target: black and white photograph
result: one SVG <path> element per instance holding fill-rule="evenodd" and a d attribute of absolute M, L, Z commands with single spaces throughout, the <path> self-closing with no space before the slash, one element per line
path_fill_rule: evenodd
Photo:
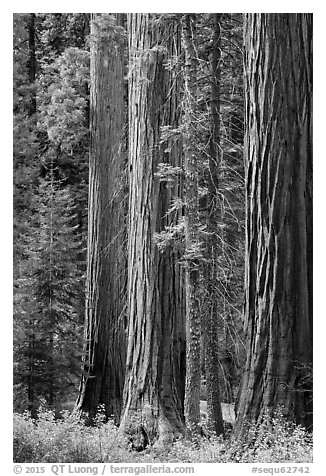
<path fill-rule="evenodd" d="M 302 474 L 311 472 L 313 457 L 313 95 L 313 13 L 210 13 L 13 13 L 13 454 L 14 472 L 60 474 L 78 473 L 110 474 L 108 464 L 141 464 L 143 468 L 173 464 L 172 472 L 192 474 L 197 463 L 252 463 L 253 470 L 297 467 Z M 227 3 L 210 5 L 227 9 Z"/>

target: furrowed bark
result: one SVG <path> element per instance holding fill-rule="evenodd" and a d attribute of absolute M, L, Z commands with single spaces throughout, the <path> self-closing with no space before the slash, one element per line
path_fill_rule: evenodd
<path fill-rule="evenodd" d="M 105 17 L 100 14 L 92 14 L 91 23 L 91 77 L 90 122 L 91 137 L 90 152 L 87 271 L 86 292 L 85 350 L 81 388 L 75 411 L 88 413 L 93 418 L 100 404 L 104 405 L 107 416 L 114 415 L 118 422 L 120 416 L 124 377 L 125 345 L 124 339 L 125 273 L 125 256 L 124 249 L 125 231 L 124 216 L 125 212 L 124 173 L 124 99 L 123 54 L 122 41 L 117 38 L 116 17 Z"/>
<path fill-rule="evenodd" d="M 237 404 L 236 433 L 241 433 L 246 420 L 260 422 L 265 414 L 273 414 L 278 407 L 287 418 L 311 429 L 312 422 L 312 185 L 312 14 L 245 14 L 245 61 L 246 135 L 245 139 L 247 203 L 245 301 L 245 315 L 247 339 L 247 360 Z"/>
<path fill-rule="evenodd" d="M 152 18 L 149 14 L 128 14 L 129 45 L 130 49 L 129 108 L 129 157 L 130 179 L 128 266 L 128 341 L 123 415 L 120 430 L 129 436 L 135 449 L 141 450 L 155 440 L 162 442 L 182 433 L 182 390 L 184 378 L 183 363 L 183 297 L 181 285 L 181 276 L 178 253 L 173 250 L 165 250 L 160 255 L 154 240 L 154 233 L 160 232 L 173 220 L 167 213 L 171 206 L 173 197 L 180 194 L 180 186 L 176 185 L 170 190 L 155 174 L 161 161 L 178 166 L 180 143 L 172 144 L 170 152 L 166 153 L 160 143 L 161 126 L 177 127 L 177 84 L 172 74 L 163 65 L 172 52 L 173 44 L 179 53 L 180 41 L 177 25 L 173 22 L 166 27 L 165 36 L 159 27 L 151 22 Z"/>

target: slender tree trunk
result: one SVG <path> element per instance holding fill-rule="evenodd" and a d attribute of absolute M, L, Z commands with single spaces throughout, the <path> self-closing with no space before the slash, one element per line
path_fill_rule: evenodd
<path fill-rule="evenodd" d="M 184 379 L 182 362 L 183 340 L 182 331 L 184 306 L 181 284 L 179 258 L 176 252 L 170 250 L 159 253 L 153 237 L 155 233 L 160 232 L 170 222 L 167 213 L 172 203 L 173 193 L 181 193 L 175 188 L 171 190 L 155 175 L 159 163 L 166 162 L 179 165 L 173 161 L 180 160 L 180 143 L 171 145 L 170 153 L 165 153 L 160 143 L 161 126 L 177 127 L 177 95 L 175 79 L 164 66 L 164 62 L 171 53 L 172 45 L 176 45 L 176 54 L 180 52 L 180 41 L 174 21 L 164 29 L 151 23 L 151 17 L 147 14 L 128 14 L 130 57 L 129 103 L 129 155 L 130 179 L 128 266 L 128 301 L 129 323 L 123 417 L 120 429 L 129 435 L 134 448 L 140 450 L 157 438 L 162 443 L 183 431 L 181 398 Z"/>
<path fill-rule="evenodd" d="M 28 82 L 31 89 L 28 104 L 28 115 L 35 124 L 36 122 L 36 116 L 35 116 L 37 108 L 36 99 L 35 83 L 36 79 L 36 61 L 35 32 L 35 13 L 30 13 L 27 21 L 28 37 L 28 46 L 29 44 L 27 65 L 28 73 Z M 32 317 L 29 338 L 29 373 L 27 381 L 28 405 L 28 409 L 31 413 L 32 418 L 36 418 L 37 414 L 35 390 L 35 323 Z"/>
<path fill-rule="evenodd" d="M 81 387 L 75 411 L 89 412 L 91 418 L 95 415 L 98 405 L 104 404 L 107 416 L 114 414 L 118 420 L 121 408 L 124 374 L 124 328 L 125 260 L 123 248 L 124 234 L 124 199 L 123 186 L 124 166 L 123 161 L 124 113 L 123 66 L 123 50 L 121 41 L 114 39 L 117 31 L 115 17 L 92 13 L 91 24 L 91 90 L 90 105 L 91 117 L 90 128 L 91 132 L 89 181 L 88 244 L 86 291 L 85 354 Z"/>
<path fill-rule="evenodd" d="M 29 116 L 33 116 L 36 112 L 36 92 L 35 88 L 36 72 L 37 65 L 36 56 L 36 48 L 35 41 L 36 37 L 35 30 L 35 17 L 36 17 L 35 13 L 30 13 L 28 19 L 27 27 L 28 29 L 28 35 L 29 55 L 27 63 L 29 84 L 32 88 L 30 94 L 30 98 L 29 102 L 28 107 Z"/>
<path fill-rule="evenodd" d="M 189 434 L 199 432 L 200 414 L 200 386 L 201 380 L 200 347 L 201 322 L 200 317 L 198 289 L 199 288 L 200 252 L 198 245 L 199 208 L 198 201 L 198 169 L 196 143 L 196 120 L 195 116 L 197 91 L 196 90 L 196 54 L 194 45 L 195 27 L 195 14 L 184 14 L 182 21 L 182 30 L 183 46 L 185 53 L 184 78 L 184 99 L 183 108 L 184 112 L 183 135 L 185 182 L 185 231 L 186 261 L 185 276 L 186 298 L 186 341 L 187 345 L 186 358 L 185 416 L 186 424 Z"/>
<path fill-rule="evenodd" d="M 238 398 L 236 430 L 238 434 L 243 430 L 245 420 L 261 421 L 265 414 L 273 414 L 278 406 L 285 417 L 310 428 L 312 423 L 312 386 L 311 377 L 312 355 L 312 112 L 312 14 L 246 14 L 244 27 L 245 43 L 245 61 L 246 135 L 245 139 L 247 199 L 246 238 L 245 312 L 247 341 L 247 361 Z"/>
<path fill-rule="evenodd" d="M 28 406 L 28 410 L 30 413 L 32 418 L 37 418 L 37 413 L 35 393 L 35 321 L 32 317 L 29 322 L 29 326 L 30 333 L 28 343 L 28 369 L 27 386 Z"/>
<path fill-rule="evenodd" d="M 203 324 L 204 338 L 205 368 L 207 395 L 207 416 L 209 429 L 214 431 L 218 435 L 224 433 L 220 396 L 219 362 L 218 343 L 219 334 L 218 329 L 218 322 L 221 318 L 221 311 L 218 296 L 216 296 L 217 266 L 218 249 L 217 245 L 218 217 L 218 208 L 217 204 L 219 183 L 218 176 L 220 153 L 220 77 L 221 43 L 220 38 L 221 34 L 220 21 L 223 14 L 213 14 L 214 27 L 211 64 L 212 70 L 211 103 L 212 129 L 208 172 L 206 178 L 208 188 L 206 217 L 207 221 L 205 251 L 206 263 L 204 271 L 205 288 L 207 293 Z"/>
<path fill-rule="evenodd" d="M 55 400 L 54 389 L 54 376 L 55 372 L 54 359 L 54 338 L 55 322 L 56 318 L 54 309 L 53 308 L 53 296 L 54 292 L 53 288 L 54 268 L 55 266 L 53 253 L 54 247 L 54 238 L 55 226 L 53 218 L 54 212 L 54 167 L 53 160 L 52 158 L 50 169 L 50 193 L 48 205 L 49 221 L 49 229 L 46 238 L 48 242 L 49 251 L 48 262 L 48 270 L 49 274 L 48 283 L 48 301 L 46 304 L 46 312 L 43 311 L 43 317 L 49 319 L 48 329 L 49 333 L 49 337 L 47 340 L 47 346 L 48 360 L 47 365 L 49 374 L 48 385 L 49 383 L 48 400 L 48 405 L 52 408 Z M 45 317 L 45 312 L 49 314 Z"/>

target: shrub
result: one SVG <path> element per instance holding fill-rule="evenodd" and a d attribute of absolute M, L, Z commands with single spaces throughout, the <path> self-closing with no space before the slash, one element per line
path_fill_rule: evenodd
<path fill-rule="evenodd" d="M 21 463 L 73 462 L 78 463 L 105 462 L 120 463 L 180 462 L 187 463 L 213 462 L 238 463 L 295 463 L 312 462 L 312 435 L 307 433 L 304 429 L 287 422 L 282 417 L 277 416 L 267 424 L 252 427 L 251 431 L 257 436 L 255 442 L 248 443 L 242 439 L 236 440 L 231 438 L 225 440 L 212 436 L 208 439 L 201 436 L 192 442 L 181 438 L 168 448 L 159 449 L 154 446 L 148 446 L 145 451 L 137 452 L 131 450 L 127 440 L 119 437 L 117 428 L 112 421 L 105 421 L 104 415 L 100 411 L 93 427 L 87 426 L 84 421 L 73 417 L 69 412 L 64 412 L 62 419 L 55 419 L 53 411 L 40 410 L 38 420 L 31 420 L 29 413 L 19 414 L 14 414 L 14 462 Z"/>
<path fill-rule="evenodd" d="M 113 445 L 117 430 L 111 421 L 106 423 L 98 421 L 94 427 L 90 427 L 85 425 L 84 421 L 73 417 L 67 412 L 63 413 L 63 418 L 56 420 L 52 411 L 41 411 L 37 421 L 32 420 L 26 413 L 22 415 L 14 414 L 14 462 L 102 462 L 110 451 Z"/>

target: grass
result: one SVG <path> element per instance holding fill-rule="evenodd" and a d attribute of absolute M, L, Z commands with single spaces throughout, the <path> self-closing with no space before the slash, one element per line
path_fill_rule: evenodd
<path fill-rule="evenodd" d="M 273 419 L 270 425 L 260 429 L 259 443 L 247 445 L 245 441 L 236 441 L 231 439 L 201 438 L 193 442 L 181 439 L 162 451 L 151 447 L 140 453 L 131 451 L 126 441 L 117 436 L 117 428 L 112 421 L 105 422 L 103 416 L 99 415 L 94 426 L 86 426 L 83 422 L 72 417 L 69 412 L 65 412 L 62 419 L 56 419 L 52 411 L 42 410 L 37 421 L 32 420 L 28 413 L 20 414 L 14 413 L 14 462 L 21 463 L 99 463 L 103 462 L 122 463 L 153 463 L 158 462 L 173 463 L 177 462 L 190 463 L 210 462 L 215 463 L 306 463 L 312 462 L 312 435 L 305 432 L 303 428 L 291 424 L 285 421 L 281 417 Z"/>

